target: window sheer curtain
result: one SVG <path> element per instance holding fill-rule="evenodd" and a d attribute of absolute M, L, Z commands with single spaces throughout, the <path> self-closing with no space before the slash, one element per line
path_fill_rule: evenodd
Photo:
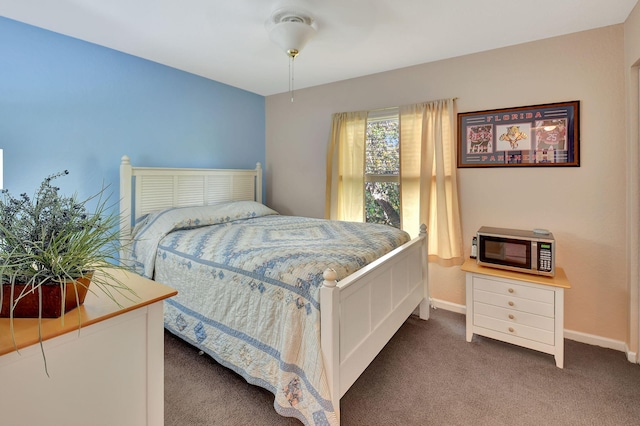
<path fill-rule="evenodd" d="M 365 218 L 364 211 L 365 151 L 367 111 L 338 113 L 332 116 L 332 123 L 331 136 L 327 156 L 327 177 L 325 217 L 337 220 L 364 222 Z"/>
<path fill-rule="evenodd" d="M 399 107 L 400 139 L 400 180 L 401 202 L 401 226 L 413 237 L 418 236 L 420 224 L 427 224 L 429 233 L 429 260 L 446 266 L 464 263 L 464 258 L 456 176 L 455 122 L 454 99 L 449 99 Z M 327 156 L 327 174 L 325 216 L 329 219 L 364 222 L 364 188 L 367 111 L 334 114 Z"/>
<path fill-rule="evenodd" d="M 422 223 L 427 224 L 429 241 L 429 260 L 446 266 L 462 264 L 464 260 L 456 172 L 455 123 L 454 99 L 445 99 L 430 102 L 410 105 L 400 107 L 399 117 L 400 123 L 400 178 L 402 227 L 413 236 L 417 235 L 417 226 Z"/>

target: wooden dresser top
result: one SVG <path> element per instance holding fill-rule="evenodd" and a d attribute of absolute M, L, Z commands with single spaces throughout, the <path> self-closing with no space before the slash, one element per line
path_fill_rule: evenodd
<path fill-rule="evenodd" d="M 461 267 L 462 271 L 487 275 L 500 278 L 513 279 L 526 282 L 564 288 L 567 289 L 572 288 L 563 269 L 556 266 L 555 271 L 555 276 L 551 277 L 540 275 L 530 274 L 482 266 L 478 265 L 475 259 L 467 259 Z"/>
<path fill-rule="evenodd" d="M 171 288 L 140 276 L 131 272 L 114 269 L 109 271 L 109 273 L 134 291 L 135 295 L 127 293 L 128 298 L 115 292 L 113 297 L 119 302 L 120 306 L 100 290 L 90 285 L 84 304 L 78 308 L 67 312 L 64 316 L 64 321 L 60 318 L 42 319 L 42 339 L 47 340 L 73 331 L 77 331 L 79 326 L 85 327 L 157 302 L 176 295 L 177 291 Z M 12 339 L 10 328 L 10 320 L 6 318 L 0 318 L 0 355 L 6 354 L 25 347 L 39 343 L 38 328 L 38 319 L 13 319 L 16 347 Z"/>

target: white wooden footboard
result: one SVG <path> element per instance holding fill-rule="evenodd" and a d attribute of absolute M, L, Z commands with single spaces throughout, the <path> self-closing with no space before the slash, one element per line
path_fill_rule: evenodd
<path fill-rule="evenodd" d="M 335 411 L 339 419 L 339 400 L 367 367 L 409 316 L 419 305 L 421 318 L 428 319 L 429 311 L 429 299 L 427 273 L 427 246 L 426 229 L 423 224 L 419 237 L 391 252 L 341 281 L 337 283 L 335 271 L 327 270 L 324 275 L 325 280 L 321 292 L 321 342 L 326 371 Z"/>

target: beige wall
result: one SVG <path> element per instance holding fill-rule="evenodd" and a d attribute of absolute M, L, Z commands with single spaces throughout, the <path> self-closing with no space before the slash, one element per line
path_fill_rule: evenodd
<path fill-rule="evenodd" d="M 426 64 L 298 91 L 292 104 L 287 93 L 266 98 L 266 169 L 267 203 L 282 213 L 318 217 L 324 215 L 326 150 L 332 113 L 374 109 L 458 96 L 458 111 L 463 112 L 576 100 L 581 100 L 581 167 L 464 169 L 458 170 L 465 248 L 468 254 L 472 235 L 482 225 L 529 229 L 537 227 L 546 228 L 554 233 L 558 244 L 557 263 L 564 268 L 573 286 L 565 295 L 565 325 L 567 329 L 625 342 L 629 341 L 629 306 L 627 216 L 625 101 L 625 26 L 618 25 Z M 465 303 L 464 276 L 458 268 L 432 267 L 430 273 L 432 297 L 460 305 Z"/>

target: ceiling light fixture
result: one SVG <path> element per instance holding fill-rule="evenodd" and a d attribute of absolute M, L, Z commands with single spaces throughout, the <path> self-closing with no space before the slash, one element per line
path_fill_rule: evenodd
<path fill-rule="evenodd" d="M 271 41 L 278 45 L 290 58 L 289 65 L 289 90 L 292 103 L 294 98 L 294 60 L 306 44 L 314 35 L 316 31 L 316 25 L 315 21 L 308 13 L 296 8 L 282 8 L 276 10 L 267 21 L 265 25 L 270 37 Z"/>

